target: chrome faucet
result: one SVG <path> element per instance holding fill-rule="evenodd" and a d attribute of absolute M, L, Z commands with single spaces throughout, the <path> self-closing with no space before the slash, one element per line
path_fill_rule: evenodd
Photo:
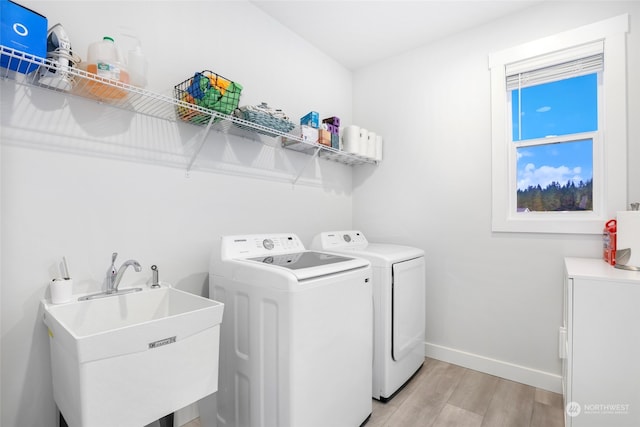
<path fill-rule="evenodd" d="M 128 260 L 123 263 L 116 271 L 115 262 L 118 254 L 115 251 L 112 255 L 112 261 L 111 265 L 108 270 L 106 276 L 106 293 L 108 294 L 117 293 L 119 284 L 126 270 L 129 266 L 133 266 L 136 272 L 140 272 L 142 269 L 141 265 L 137 261 L 133 260 Z"/>
<path fill-rule="evenodd" d="M 107 271 L 105 279 L 106 291 L 79 297 L 78 300 L 82 301 L 113 296 L 141 291 L 144 289 L 140 287 L 132 288 L 127 288 L 122 290 L 118 290 L 119 284 L 125 272 L 129 266 L 133 266 L 136 272 L 140 272 L 142 269 L 140 264 L 134 260 L 127 260 L 121 265 L 119 269 L 116 269 L 115 265 L 115 261 L 117 257 L 117 252 L 112 253 L 112 260 L 111 265 Z"/>

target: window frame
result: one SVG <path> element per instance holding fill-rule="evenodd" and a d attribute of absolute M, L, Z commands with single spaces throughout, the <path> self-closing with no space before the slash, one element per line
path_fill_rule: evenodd
<path fill-rule="evenodd" d="M 601 234 L 605 222 L 615 216 L 616 211 L 625 210 L 627 190 L 626 46 L 625 39 L 629 24 L 629 14 L 625 14 L 488 55 L 491 78 L 492 152 L 492 232 L 567 233 L 574 234 Z M 558 55 L 558 63 L 562 61 L 562 51 L 598 41 L 603 41 L 605 71 L 600 75 L 602 82 L 598 89 L 599 129 L 593 134 L 593 177 L 594 181 L 593 210 L 576 212 L 536 212 L 518 213 L 515 208 L 517 195 L 516 188 L 517 170 L 516 147 L 512 140 L 511 108 L 510 93 L 506 87 L 506 69 L 507 65 L 552 54 Z M 567 135 L 572 139 L 575 135 Z"/>

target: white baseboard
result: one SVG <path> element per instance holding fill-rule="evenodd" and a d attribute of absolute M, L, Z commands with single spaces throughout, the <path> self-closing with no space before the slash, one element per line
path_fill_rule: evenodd
<path fill-rule="evenodd" d="M 562 393 L 562 379 L 560 375 L 550 373 L 506 362 L 459 350 L 425 342 L 425 356 L 471 369 L 528 385 L 553 392 Z"/>
<path fill-rule="evenodd" d="M 194 403 L 183 408 L 179 410 L 174 413 L 174 426 L 182 426 L 188 423 L 198 417 L 198 411 L 197 404 Z"/>

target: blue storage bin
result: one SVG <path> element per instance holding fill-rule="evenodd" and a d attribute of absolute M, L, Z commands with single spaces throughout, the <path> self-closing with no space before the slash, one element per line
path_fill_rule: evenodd
<path fill-rule="evenodd" d="M 45 58 L 47 46 L 46 47 L 48 25 L 47 18 L 34 11 L 9 0 L 0 0 L 0 44 L 6 48 L 26 54 L 24 58 Z M 39 64 L 2 54 L 0 60 L 1 67 L 27 74 L 38 69 Z"/>

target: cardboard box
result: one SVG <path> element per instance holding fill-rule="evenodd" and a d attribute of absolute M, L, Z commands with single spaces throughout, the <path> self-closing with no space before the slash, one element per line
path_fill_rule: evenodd
<path fill-rule="evenodd" d="M 328 123 L 323 123 L 323 128 L 327 127 L 326 128 L 330 133 L 335 134 L 339 134 L 339 127 Z"/>
<path fill-rule="evenodd" d="M 330 146 L 331 146 L 331 133 L 327 130 L 321 129 L 317 132 L 319 132 L 319 136 L 318 143 L 323 145 Z"/>
<path fill-rule="evenodd" d="M 45 58 L 47 51 L 47 27 L 48 23 L 47 18 L 38 13 L 9 0 L 0 0 L 0 45 L 27 54 L 27 57 L 32 57 Z M 0 57 L 0 66 L 12 70 L 25 74 L 32 72 L 38 69 L 39 65 L 3 54 Z"/>
<path fill-rule="evenodd" d="M 331 133 L 331 147 L 335 149 L 339 149 L 339 143 L 340 139 L 338 134 L 334 133 Z"/>
<path fill-rule="evenodd" d="M 318 128 L 319 126 L 319 115 L 316 111 L 312 111 L 300 119 L 300 123 L 301 125 L 310 126 L 314 128 Z"/>
<path fill-rule="evenodd" d="M 312 143 L 316 143 L 318 140 L 318 129 L 314 128 L 310 126 L 303 125 L 300 127 L 301 133 L 301 139 L 306 142 Z"/>
<path fill-rule="evenodd" d="M 324 123 L 326 123 L 331 124 L 337 127 L 340 127 L 340 118 L 335 116 L 327 118 L 326 118 L 321 121 Z"/>

